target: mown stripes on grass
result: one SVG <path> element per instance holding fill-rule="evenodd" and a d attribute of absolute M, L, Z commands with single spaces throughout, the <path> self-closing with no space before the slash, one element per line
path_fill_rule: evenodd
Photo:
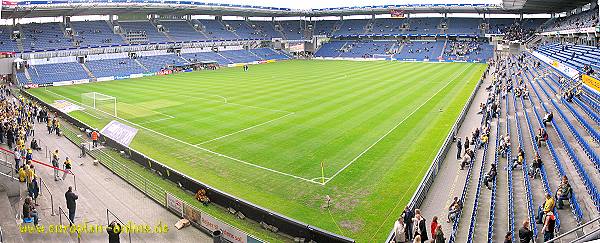
<path fill-rule="evenodd" d="M 291 61 L 272 64 L 252 66 L 248 73 L 236 68 L 121 81 L 106 82 L 74 86 L 48 88 L 54 92 L 77 100 L 81 93 L 94 91 L 117 97 L 119 101 L 134 105 L 154 104 L 159 100 L 178 105 L 147 107 L 176 118 L 148 123 L 144 126 L 192 144 L 196 144 L 240 130 L 245 131 L 200 145 L 208 149 L 265 167 L 309 179 L 321 177 L 320 162 L 325 161 L 325 177 L 332 176 L 373 143 L 389 132 L 386 136 L 325 186 L 309 183 L 242 164 L 157 136 L 151 132 L 141 130 L 132 143 L 132 147 L 201 181 L 270 209 L 328 230 L 343 234 L 364 242 L 384 238 L 386 233 L 381 228 L 389 227 L 399 212 L 399 208 L 407 202 L 471 92 L 486 66 L 477 64 L 442 64 L 418 63 L 327 61 Z M 74 112 L 73 116 L 97 127 L 103 127 L 110 119 L 97 120 L 82 112 Z M 322 206 L 325 194 L 334 198 L 333 220 Z M 290 116 L 250 129 L 246 128 L 283 116 L 279 111 L 294 112 Z M 46 101 L 58 99 L 37 88 L 33 93 Z M 158 118 L 157 116 L 131 118 L 139 123 Z M 389 133 L 391 128 L 404 120 L 401 125 Z M 344 232 L 338 232 L 337 224 Z M 453 76 L 458 79 L 451 83 Z"/>

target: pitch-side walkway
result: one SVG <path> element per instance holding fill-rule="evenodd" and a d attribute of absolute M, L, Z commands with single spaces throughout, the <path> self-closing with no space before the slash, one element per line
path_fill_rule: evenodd
<path fill-rule="evenodd" d="M 80 149 L 65 138 L 54 135 L 48 135 L 45 124 L 36 124 L 36 136 L 43 150 L 39 152 L 34 152 L 34 159 L 48 163 L 50 159 L 46 152 L 46 146 L 49 151 L 60 150 L 61 164 L 67 156 L 73 160 L 73 171 L 76 176 L 76 193 L 78 197 L 75 224 L 87 223 L 89 227 L 96 224 L 106 226 L 109 220 L 113 221 L 117 217 L 126 224 L 130 221 L 137 225 L 150 225 L 154 231 L 156 225 L 161 223 L 168 226 L 168 233 L 153 233 L 131 234 L 131 241 L 126 233 L 121 233 L 121 242 L 212 242 L 211 238 L 194 227 L 188 227 L 178 231 L 173 225 L 180 219 L 171 213 L 101 165 L 94 165 L 92 157 L 79 158 Z M 37 201 L 40 205 L 36 208 L 40 213 L 40 225 L 45 226 L 47 231 L 50 224 L 58 224 L 60 220 L 65 224 L 67 212 L 66 206 L 65 193 L 70 185 L 74 187 L 73 175 L 67 175 L 65 180 L 54 181 L 53 176 L 53 169 L 34 163 L 37 175 L 44 181 L 47 188 L 40 183 L 40 190 L 42 194 Z M 77 236 L 64 234 L 23 234 L 24 242 L 77 242 Z M 105 230 L 97 234 L 82 234 L 81 242 L 108 242 L 108 236 Z M 21 213 L 23 199 L 15 207 L 15 211 Z M 54 217 L 52 211 L 50 193 L 54 202 Z M 61 215 L 59 207 L 66 211 L 66 215 Z M 112 212 L 107 218 L 107 209 Z M 28 192 L 22 192 L 24 198 Z"/>
<path fill-rule="evenodd" d="M 451 146 L 433 183 L 425 199 L 422 204 L 421 211 L 424 217 L 430 220 L 434 216 L 438 216 L 440 222 L 443 226 L 445 234 L 449 236 L 452 227 L 446 223 L 446 218 L 450 204 L 455 196 L 460 198 L 465 183 L 467 170 L 460 170 L 459 162 L 456 158 L 457 151 L 456 142 L 449 145 Z M 481 115 L 477 114 L 479 108 L 479 104 L 485 102 L 488 96 L 488 92 L 484 89 L 490 85 L 492 75 L 488 74 L 485 80 L 483 81 L 479 90 L 476 94 L 472 103 L 467 112 L 466 117 L 456 135 L 461 138 L 462 143 L 467 135 L 471 140 L 471 134 L 476 127 L 480 127 Z M 470 215 L 464 217 L 468 219 Z M 464 149 L 460 152 L 464 153 Z"/>

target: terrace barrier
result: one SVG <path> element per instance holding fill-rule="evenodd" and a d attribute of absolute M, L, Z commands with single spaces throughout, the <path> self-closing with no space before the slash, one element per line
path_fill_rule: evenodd
<path fill-rule="evenodd" d="M 105 146 L 126 153 L 129 159 L 149 170 L 154 171 L 157 175 L 174 183 L 186 191 L 195 193 L 201 189 L 205 190 L 212 203 L 227 209 L 232 209 L 243 214 L 247 218 L 264 225 L 269 225 L 272 230 L 292 237 L 298 240 L 322 242 L 354 242 L 354 240 L 293 219 L 254 204 L 207 185 L 165 165 L 135 150 L 101 134 Z M 216 229 L 207 227 L 210 223 L 197 225 L 204 220 L 219 222 L 223 227 L 237 230 L 233 227 L 219 221 L 213 217 L 191 206 L 144 178 L 138 175 L 138 181 L 119 175 L 126 181 L 146 194 L 151 198 L 179 216 L 186 218 L 196 226 L 210 233 Z M 94 128 L 70 116 L 29 93 L 25 89 L 19 92 L 26 98 L 44 106 L 48 111 L 53 113 L 79 129 L 86 130 L 93 130 Z M 238 230 L 247 235 L 249 240 L 240 242 L 263 242 L 257 238 Z M 155 186 L 157 190 L 140 189 L 139 180 L 143 181 L 142 187 Z M 75 141 L 70 139 L 76 146 L 80 146 L 80 141 Z M 96 159 L 92 153 L 88 150 L 88 154 Z M 106 167 L 117 174 L 112 168 Z M 199 211 L 197 216 L 193 211 Z M 461 114 L 461 120 L 465 118 Z M 473 100 L 471 96 L 469 103 Z"/>

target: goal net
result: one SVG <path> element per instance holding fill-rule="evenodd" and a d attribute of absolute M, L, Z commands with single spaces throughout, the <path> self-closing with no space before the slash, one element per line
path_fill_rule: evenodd
<path fill-rule="evenodd" d="M 84 105 L 88 107 L 96 110 L 107 115 L 113 116 L 117 117 L 117 102 L 116 97 L 111 96 L 96 92 L 85 93 L 81 94 L 81 100 Z"/>

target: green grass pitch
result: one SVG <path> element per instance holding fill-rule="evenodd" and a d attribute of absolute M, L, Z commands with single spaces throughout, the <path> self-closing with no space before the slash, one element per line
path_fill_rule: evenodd
<path fill-rule="evenodd" d="M 318 227 L 353 238 L 360 242 L 381 242 L 387 235 L 395 220 L 411 197 L 486 67 L 482 64 L 462 63 L 408 63 L 381 61 L 373 62 L 297 60 L 251 66 L 249 72 L 235 68 L 78 85 L 32 89 L 31 93 L 48 102 L 65 99 L 81 103 L 81 93 L 96 92 L 117 97 L 118 120 L 140 130 L 131 145 L 135 149 L 171 167 L 214 187 L 274 211 Z M 113 118 L 88 109 L 69 113 L 74 117 L 100 129 Z M 332 197 L 332 207 L 325 208 L 325 195 Z M 325 165 L 322 179 L 321 161 Z"/>

